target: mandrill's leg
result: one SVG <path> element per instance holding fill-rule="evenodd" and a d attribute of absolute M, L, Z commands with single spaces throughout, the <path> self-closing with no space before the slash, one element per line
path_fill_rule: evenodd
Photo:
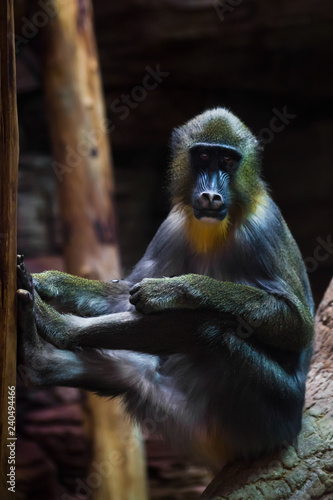
<path fill-rule="evenodd" d="M 152 378 L 159 360 L 155 356 L 119 351 L 93 349 L 79 349 L 71 351 L 58 348 L 42 339 L 38 334 L 34 310 L 37 304 L 44 304 L 34 289 L 30 273 L 24 275 L 20 272 L 19 286 L 24 287 L 17 290 L 18 314 L 19 346 L 20 346 L 18 371 L 23 380 L 37 385 L 48 386 L 58 385 L 82 388 L 110 396 L 114 396 L 125 393 L 129 390 L 132 380 L 138 380 L 145 377 Z"/>
<path fill-rule="evenodd" d="M 198 451 L 203 433 L 200 423 L 203 415 L 192 405 L 189 398 L 178 389 L 176 381 L 169 374 L 165 376 L 159 372 L 160 360 L 155 356 L 122 350 L 113 351 L 90 348 L 71 351 L 59 349 L 40 338 L 38 334 L 34 316 L 34 305 L 42 303 L 31 282 L 24 281 L 20 284 L 26 288 L 17 291 L 18 305 L 18 319 L 21 353 L 18 369 L 23 381 L 42 386 L 66 386 L 82 388 L 109 397 L 122 395 L 129 412 L 143 425 L 153 426 L 156 432 L 174 441 L 186 451 Z M 219 456 L 220 461 L 224 458 Z"/>
<path fill-rule="evenodd" d="M 34 296 L 32 286 L 29 290 L 20 288 L 17 292 L 18 320 L 19 344 L 19 357 L 18 372 L 24 382 L 29 381 L 37 385 L 72 385 L 68 379 L 68 371 L 71 372 L 71 380 L 81 373 L 81 367 L 76 355 L 69 351 L 62 351 L 56 348 L 39 337 L 34 317 Z"/>

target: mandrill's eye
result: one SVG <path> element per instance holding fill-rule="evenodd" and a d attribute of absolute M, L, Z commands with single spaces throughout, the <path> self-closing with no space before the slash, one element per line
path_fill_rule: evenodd
<path fill-rule="evenodd" d="M 209 159 L 209 155 L 206 153 L 201 153 L 199 156 L 200 159 L 204 161 L 207 161 Z"/>
<path fill-rule="evenodd" d="M 227 163 L 231 163 L 232 162 L 232 158 L 228 156 L 224 156 L 223 158 L 223 162 Z"/>

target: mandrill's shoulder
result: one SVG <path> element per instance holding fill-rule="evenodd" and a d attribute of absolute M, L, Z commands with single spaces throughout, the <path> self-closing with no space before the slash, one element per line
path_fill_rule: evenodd
<path fill-rule="evenodd" d="M 146 255 L 152 256 L 156 256 L 166 252 L 169 253 L 183 249 L 185 242 L 185 216 L 182 210 L 177 207 L 171 208 L 171 210 L 166 219 L 162 222 L 147 249 Z"/>
<path fill-rule="evenodd" d="M 289 283 L 296 286 L 302 281 L 308 289 L 305 266 L 299 249 L 278 207 L 271 197 L 267 194 L 251 213 L 247 215 L 235 232 L 235 238 L 230 252 L 234 261 L 243 271 L 245 275 L 253 275 L 260 279 L 278 282 L 283 287 L 283 283 Z"/>
<path fill-rule="evenodd" d="M 142 258 L 135 267 L 128 279 L 133 282 L 137 282 L 146 277 L 162 277 L 182 274 L 185 267 L 186 256 L 184 253 L 185 242 L 184 225 L 184 218 L 179 210 L 173 209 L 165 220 L 161 224 Z"/>
<path fill-rule="evenodd" d="M 244 218 L 236 231 L 235 236 L 236 241 L 242 245 L 247 245 L 255 247 L 259 250 L 262 249 L 266 253 L 284 251 L 289 247 L 293 249 L 297 248 L 295 241 L 278 207 L 271 197 L 266 193 L 255 206 Z"/>

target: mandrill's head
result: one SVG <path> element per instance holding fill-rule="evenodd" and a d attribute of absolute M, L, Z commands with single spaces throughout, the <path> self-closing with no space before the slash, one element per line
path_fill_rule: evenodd
<path fill-rule="evenodd" d="M 216 246 L 222 244 L 228 232 L 241 223 L 243 218 L 249 216 L 263 200 L 265 192 L 264 184 L 260 177 L 260 158 L 257 140 L 242 122 L 235 116 L 224 108 L 218 108 L 202 113 L 174 131 L 172 137 L 173 162 L 171 168 L 171 189 L 174 206 L 185 213 L 187 231 L 190 241 L 198 253 L 205 253 L 216 250 Z"/>

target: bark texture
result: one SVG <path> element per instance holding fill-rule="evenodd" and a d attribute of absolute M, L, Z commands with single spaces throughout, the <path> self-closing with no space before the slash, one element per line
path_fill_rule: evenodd
<path fill-rule="evenodd" d="M 241 463 L 229 466 L 222 470 L 202 495 L 202 500 L 333 500 L 333 279 L 317 311 L 315 327 L 316 332 L 314 354 L 310 372 L 308 377 L 306 402 L 304 412 L 303 428 L 296 447 L 291 446 L 287 447 L 280 452 L 251 464 Z"/>
<path fill-rule="evenodd" d="M 7 483 L 10 467 L 8 463 L 9 453 L 8 443 L 15 444 L 15 441 L 8 441 L 8 438 L 15 438 L 15 418 L 9 421 L 9 417 L 14 417 L 9 412 L 15 412 L 15 393 L 13 394 L 14 404 L 9 409 L 8 387 L 15 386 L 16 378 L 16 310 L 15 303 L 16 281 L 16 221 L 18 149 L 18 127 L 17 120 L 16 87 L 15 53 L 14 49 L 13 0 L 3 0 L 0 4 L 0 65 L 1 69 L 0 92 L 0 409 L 0 439 L 1 451 L 0 498 L 5 500 L 15 494 L 8 491 L 9 484 Z"/>

